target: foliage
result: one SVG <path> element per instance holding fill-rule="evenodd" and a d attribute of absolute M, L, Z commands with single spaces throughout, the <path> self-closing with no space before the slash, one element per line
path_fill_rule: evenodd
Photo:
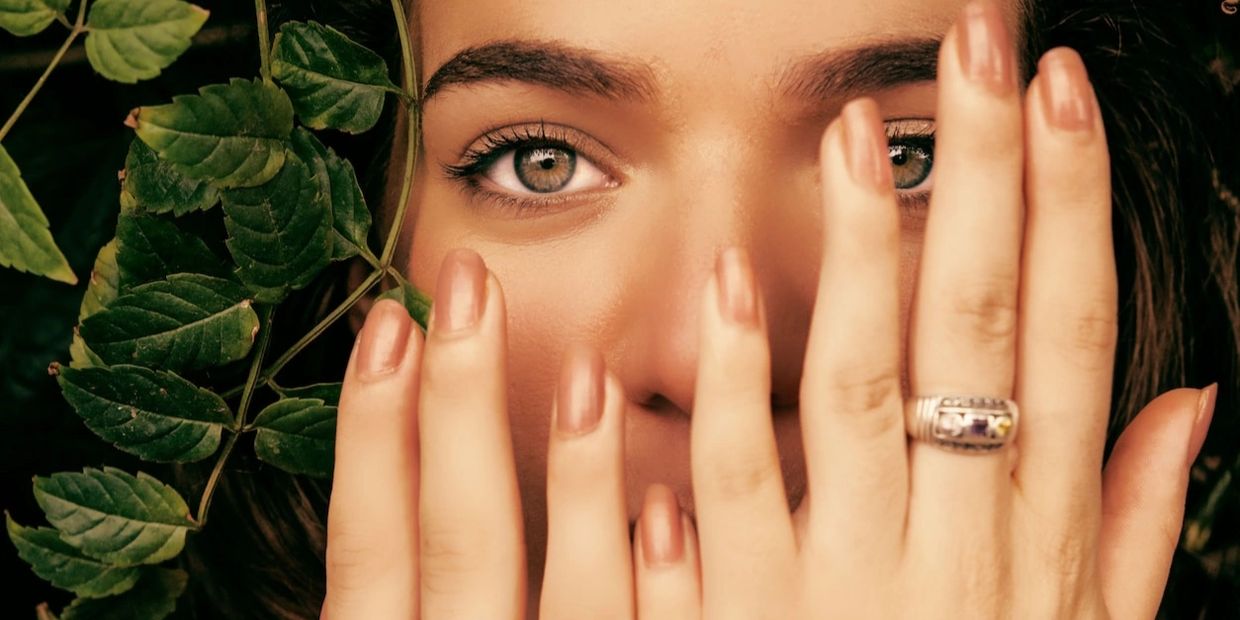
<path fill-rule="evenodd" d="M 392 292 L 424 323 L 429 301 L 391 268 L 397 223 L 389 232 L 379 256 L 369 248 L 371 216 L 352 165 L 305 128 L 360 133 L 373 128 L 389 93 L 414 101 L 412 57 L 401 2 L 391 2 L 402 40 L 404 89 L 393 84 L 383 59 L 330 27 L 315 23 L 286 22 L 271 48 L 264 2 L 256 1 L 263 77 L 208 85 L 163 105 L 138 107 L 124 122 L 136 132 L 123 170 L 115 238 L 99 251 L 78 315 L 68 366 L 51 365 L 64 397 L 96 436 L 146 462 L 179 463 L 216 459 L 195 512 L 177 490 L 148 473 L 107 466 L 35 477 L 34 497 L 52 527 L 22 525 L 6 513 L 7 532 L 18 553 L 41 579 L 78 597 L 60 613 L 62 618 L 162 618 L 172 613 L 191 576 L 170 565 L 184 549 L 187 537 L 203 530 L 219 477 L 243 434 L 252 433 L 256 458 L 293 474 L 327 477 L 331 474 L 339 383 L 282 388 L 273 381 L 278 371 L 388 274 L 398 281 Z M 76 22 L 67 19 L 73 0 L 0 0 L 0 27 L 20 36 L 32 35 L 59 21 L 71 29 L 66 44 L 0 132 L 2 140 L 74 40 L 84 34 L 88 61 L 103 77 L 127 84 L 154 77 L 181 55 L 208 17 L 207 11 L 182 0 L 78 0 Z M 0 146 L 0 264 L 70 283 L 77 279 L 50 235 L 48 222 L 8 153 Z M 287 295 L 310 284 L 331 261 L 361 257 L 374 270 L 357 290 L 273 362 L 265 363 L 272 326 Z M 254 416 L 251 411 L 256 392 L 269 388 L 273 401 Z M 417 122 L 410 118 L 408 145 L 415 146 Z M 402 181 L 407 194 L 411 170 Z M 41 605 L 40 617 L 54 617 Z"/>

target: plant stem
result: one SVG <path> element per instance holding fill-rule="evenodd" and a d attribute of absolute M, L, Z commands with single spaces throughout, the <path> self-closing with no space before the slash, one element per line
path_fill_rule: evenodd
<path fill-rule="evenodd" d="M 262 79 L 268 84 L 272 83 L 271 64 L 271 47 L 267 9 L 265 4 L 265 0 L 255 0 L 255 6 L 257 27 L 260 50 L 261 72 Z"/>
<path fill-rule="evenodd" d="M 205 526 L 209 509 L 214 492 L 225 465 L 240 435 L 236 432 L 232 432 L 226 441 L 220 453 L 209 477 L 198 507 L 196 523 L 199 528 Z"/>
<path fill-rule="evenodd" d="M 0 129 L 0 142 L 6 136 L 40 90 L 69 49 L 79 35 L 85 31 L 84 25 L 86 13 L 86 0 L 80 0 L 79 10 L 75 21 L 68 36 L 53 58 L 48 66 L 32 88 Z"/>
<path fill-rule="evenodd" d="M 418 150 L 418 98 L 415 65 L 408 28 L 408 21 L 401 0 L 390 0 L 395 19 L 402 51 L 403 67 L 402 83 L 405 91 L 410 95 L 411 100 L 403 104 L 407 107 L 405 163 L 399 200 L 391 227 L 380 258 L 380 263 L 383 268 L 390 266 L 397 244 L 410 197 Z"/>

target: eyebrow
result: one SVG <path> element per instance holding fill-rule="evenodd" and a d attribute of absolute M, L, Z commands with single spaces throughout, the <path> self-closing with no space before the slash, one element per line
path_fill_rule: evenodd
<path fill-rule="evenodd" d="M 596 51 L 552 42 L 520 40 L 505 40 L 467 48 L 456 54 L 434 72 L 424 87 L 422 104 L 449 87 L 492 82 L 517 82 L 539 85 L 574 94 L 585 94 L 613 100 L 650 101 L 658 91 L 652 68 L 642 62 L 606 55 Z M 849 48 L 828 50 L 795 59 L 777 81 L 779 89 L 789 96 L 811 100 L 821 100 L 886 89 L 908 83 L 935 80 L 939 40 L 932 38 L 907 38 L 869 43 Z"/>

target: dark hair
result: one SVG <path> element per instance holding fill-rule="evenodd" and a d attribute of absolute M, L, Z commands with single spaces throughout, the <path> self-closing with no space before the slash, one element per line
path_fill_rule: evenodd
<path fill-rule="evenodd" d="M 1209 17 L 1167 0 L 1035 0 L 1028 5 L 1024 54 L 1031 68 L 1043 51 L 1062 44 L 1079 50 L 1090 72 L 1101 104 L 1112 158 L 1115 243 L 1120 286 L 1120 337 L 1115 368 L 1109 447 L 1126 422 L 1159 393 L 1177 387 L 1220 383 L 1214 427 L 1203 453 L 1224 456 L 1223 464 L 1198 468 L 1198 477 L 1210 482 L 1232 465 L 1237 445 L 1236 397 L 1240 383 L 1240 283 L 1237 278 L 1237 252 L 1240 245 L 1240 201 L 1231 188 L 1237 187 L 1237 102 L 1229 83 L 1210 73 L 1208 59 L 1194 54 L 1207 47 L 1201 39 L 1202 19 L 1227 19 L 1213 2 L 1194 3 L 1213 12 Z M 191 573 L 190 588 L 177 614 L 184 617 L 317 618 L 324 593 L 328 482 L 289 476 L 256 461 L 240 459 L 220 484 L 211 514 L 212 526 L 192 538 L 184 562 Z M 297 8 L 299 15 L 330 23 L 389 58 L 389 66 L 399 66 L 388 3 L 377 0 L 320 0 Z M 1164 602 L 1163 615 L 1197 614 L 1240 607 L 1235 588 L 1213 587 L 1198 563 L 1180 550 Z M 388 109 L 378 140 L 346 144 L 357 163 L 370 163 L 367 192 L 372 205 L 381 203 L 395 111 Z M 306 359 L 308 367 L 338 378 L 351 338 L 339 334 Z M 339 299 L 344 293 L 338 269 L 306 299 Z M 1199 479 L 1190 492 L 1189 506 L 1203 501 L 1205 483 Z M 201 486 L 202 472 L 182 470 L 181 481 Z M 1237 532 L 1217 530 L 1214 541 L 1234 545 Z"/>

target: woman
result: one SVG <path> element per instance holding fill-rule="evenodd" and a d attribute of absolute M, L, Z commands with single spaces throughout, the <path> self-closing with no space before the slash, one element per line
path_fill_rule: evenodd
<path fill-rule="evenodd" d="M 600 617 L 1151 617 L 1157 610 L 1178 536 L 1188 474 L 1215 411 L 1235 402 L 1234 304 L 1216 369 L 1184 360 L 1185 318 L 1168 311 L 1166 262 L 1202 233 L 1167 202 L 1150 170 L 1138 170 L 1139 118 L 1101 107 L 1078 52 L 1046 44 L 1048 18 L 1100 28 L 1086 16 L 1008 0 L 856 3 L 797 0 L 761 4 L 689 0 L 635 7 L 613 2 L 425 2 L 413 9 L 422 70 L 422 148 L 401 261 L 410 280 L 437 301 L 426 337 L 393 302 L 376 303 L 365 318 L 345 374 L 326 545 L 326 617 Z M 1108 422 L 1132 420 L 1102 469 Z M 1234 273 L 1216 269 L 1212 295 L 1235 290 Z M 933 396 L 989 399 L 944 405 Z"/>

